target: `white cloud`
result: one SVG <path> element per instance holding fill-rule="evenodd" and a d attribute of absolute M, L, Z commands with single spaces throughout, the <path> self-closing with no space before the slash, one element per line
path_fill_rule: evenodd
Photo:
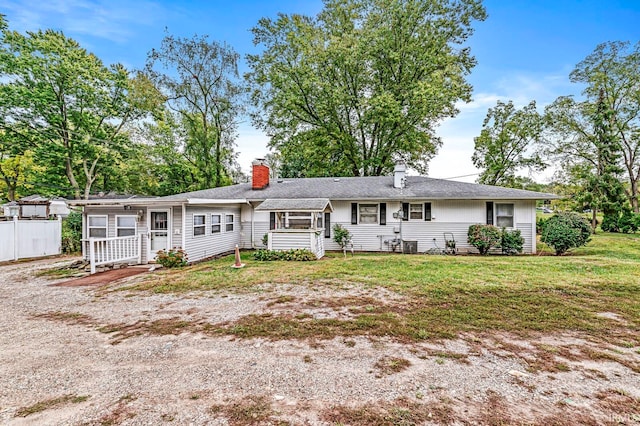
<path fill-rule="evenodd" d="M 32 31 L 45 28 L 62 29 L 70 35 L 82 35 L 100 38 L 121 44 L 133 41 L 137 27 L 153 25 L 167 15 L 167 10 L 159 4 L 152 1 L 146 1 L 100 0 L 96 1 L 78 0 L 54 0 L 42 1 L 28 0 L 20 1 L 10 0 L 4 5 L 9 21 L 10 28 L 20 31 Z"/>

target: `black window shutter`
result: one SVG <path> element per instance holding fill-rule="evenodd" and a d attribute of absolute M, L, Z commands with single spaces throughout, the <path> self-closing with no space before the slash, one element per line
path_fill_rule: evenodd
<path fill-rule="evenodd" d="M 379 220 L 379 224 L 382 225 L 386 225 L 386 203 L 380 203 L 379 212 L 380 217 Z"/>
<path fill-rule="evenodd" d="M 403 219 L 401 220 L 408 221 L 409 219 L 409 203 L 402 203 Z"/>
<path fill-rule="evenodd" d="M 276 213 L 274 212 L 270 212 L 270 230 L 274 230 L 276 225 Z"/>
<path fill-rule="evenodd" d="M 493 213 L 494 203 L 492 202 L 486 202 L 486 223 L 489 225 L 493 225 Z"/>
<path fill-rule="evenodd" d="M 331 236 L 331 225 L 330 218 L 331 214 L 327 212 L 328 213 L 324 213 L 324 223 L 325 229 L 324 234 L 325 238 L 330 238 Z"/>
<path fill-rule="evenodd" d="M 432 215 L 431 208 L 431 204 L 430 202 L 426 202 L 425 204 L 424 202 L 424 220 L 427 221 L 431 221 Z"/>
<path fill-rule="evenodd" d="M 351 224 L 357 224 L 358 212 L 358 204 L 356 203 L 351 203 Z"/>

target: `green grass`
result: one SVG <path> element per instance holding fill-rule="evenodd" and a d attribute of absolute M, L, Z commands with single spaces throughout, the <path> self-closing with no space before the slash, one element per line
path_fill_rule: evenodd
<path fill-rule="evenodd" d="M 640 235 L 601 234 L 595 236 L 587 246 L 560 257 L 545 255 L 507 256 L 449 256 L 362 254 L 344 259 L 341 254 L 330 254 L 324 259 L 314 262 L 258 262 L 251 259 L 250 253 L 243 253 L 244 269 L 232 269 L 233 257 L 227 257 L 178 271 L 165 271 L 126 289 L 130 291 L 149 291 L 159 293 L 205 292 L 205 294 L 250 293 L 260 292 L 260 285 L 268 283 L 300 285 L 319 290 L 326 287 L 338 288 L 354 286 L 369 288 L 383 287 L 406 297 L 406 301 L 395 303 L 383 300 L 373 304 L 370 297 L 364 298 L 360 307 L 356 298 L 345 298 L 344 305 L 350 307 L 354 315 L 349 319 L 314 319 L 300 311 L 301 315 L 272 314 L 247 316 L 231 324 L 212 326 L 212 331 L 246 337 L 262 336 L 270 338 L 329 338 L 336 335 L 349 336 L 355 335 L 394 336 L 400 339 L 420 340 L 435 337 L 453 337 L 464 331 L 477 332 L 499 330 L 525 334 L 534 331 L 578 331 L 639 345 L 640 314 Z M 602 312 L 614 312 L 623 322 L 598 316 Z"/>
<path fill-rule="evenodd" d="M 44 411 L 48 409 L 58 408 L 61 406 L 71 403 L 80 403 L 85 401 L 90 397 L 88 396 L 64 395 L 64 396 L 56 398 L 40 401 L 32 405 L 25 407 L 20 408 L 15 412 L 15 417 L 26 417 L 32 414 Z"/>

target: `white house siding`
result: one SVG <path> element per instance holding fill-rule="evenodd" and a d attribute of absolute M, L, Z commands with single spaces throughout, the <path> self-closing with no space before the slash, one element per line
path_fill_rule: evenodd
<path fill-rule="evenodd" d="M 432 206 L 432 221 L 416 220 L 401 221 L 393 218 L 393 213 L 401 209 L 401 202 L 387 202 L 387 216 L 386 225 L 370 224 L 351 224 L 351 201 L 331 201 L 335 211 L 331 214 L 331 228 L 336 224 L 340 224 L 350 231 L 355 250 L 366 251 L 386 251 L 390 249 L 383 241 L 393 239 L 396 234 L 393 230 L 402 230 L 402 239 L 418 242 L 418 252 L 424 252 L 435 247 L 444 248 L 444 233 L 448 232 L 453 234 L 457 247 L 463 250 L 476 251 L 467 242 L 468 229 L 471 224 L 486 223 L 486 201 L 492 201 L 496 203 L 514 203 L 514 220 L 515 228 L 520 230 L 525 240 L 524 253 L 535 253 L 535 200 L 410 200 L 414 203 L 431 202 Z M 339 250 L 339 246 L 331 238 L 327 238 L 325 242 L 325 250 Z M 365 200 L 360 203 L 372 203 L 372 201 Z"/>
<path fill-rule="evenodd" d="M 132 206 L 131 210 L 124 210 L 124 206 L 111 206 L 107 207 L 85 206 L 84 211 L 82 238 L 88 240 L 87 219 L 88 216 L 98 215 L 99 216 L 107 216 L 107 237 L 110 238 L 116 237 L 116 216 L 125 216 L 129 215 L 134 216 L 138 215 L 139 210 L 142 212 L 141 219 L 136 222 L 137 234 L 141 236 L 142 252 L 142 262 L 147 263 L 147 247 L 148 241 L 147 230 L 147 211 L 146 207 Z M 88 241 L 83 244 L 83 257 L 87 260 L 89 255 L 87 248 Z"/>
<path fill-rule="evenodd" d="M 190 261 L 196 261 L 234 250 L 236 244 L 240 245 L 241 241 L 241 230 L 240 207 L 226 206 L 187 206 L 186 211 L 185 247 L 184 248 Z M 194 236 L 193 231 L 193 220 L 194 216 L 200 214 L 205 215 L 205 235 Z M 221 214 L 221 232 L 212 234 L 211 229 L 211 214 Z M 234 230 L 230 232 L 226 232 L 225 214 L 234 214 Z"/>
<path fill-rule="evenodd" d="M 271 250 L 307 249 L 310 249 L 311 243 L 309 232 L 275 232 L 271 234 Z"/>

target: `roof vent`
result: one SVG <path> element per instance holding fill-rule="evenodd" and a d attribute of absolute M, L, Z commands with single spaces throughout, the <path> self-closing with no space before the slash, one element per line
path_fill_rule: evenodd
<path fill-rule="evenodd" d="M 336 182 L 340 182 L 340 179 L 338 178 L 334 178 L 333 181 Z"/>

